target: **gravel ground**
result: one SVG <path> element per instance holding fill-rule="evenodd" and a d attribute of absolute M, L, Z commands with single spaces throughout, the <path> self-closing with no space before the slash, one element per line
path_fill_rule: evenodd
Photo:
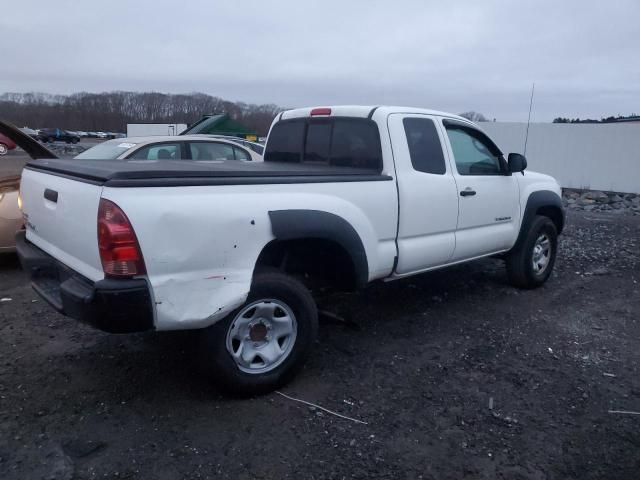
<path fill-rule="evenodd" d="M 355 423 L 274 394 L 252 399 L 226 398 L 199 375 L 190 350 L 191 335 L 183 333 L 118 336 L 100 333 L 56 314 L 31 291 L 14 257 L 0 258 L 0 297 L 12 299 L 0 303 L 0 479 L 179 478 L 337 478 L 638 479 L 640 470 L 640 415 L 608 412 L 612 410 L 640 411 L 640 216 L 571 211 L 554 275 L 542 289 L 521 292 L 508 286 L 500 260 L 486 260 L 393 283 L 372 285 L 361 293 L 332 297 L 331 308 L 349 322 L 323 322 L 315 352 L 300 377 L 281 391 L 368 423 Z"/>

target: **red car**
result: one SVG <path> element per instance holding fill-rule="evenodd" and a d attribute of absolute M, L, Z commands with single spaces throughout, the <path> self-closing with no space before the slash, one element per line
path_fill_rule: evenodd
<path fill-rule="evenodd" d="M 16 148 L 16 145 L 14 141 L 0 133 L 0 156 L 7 154 L 8 151 Z"/>

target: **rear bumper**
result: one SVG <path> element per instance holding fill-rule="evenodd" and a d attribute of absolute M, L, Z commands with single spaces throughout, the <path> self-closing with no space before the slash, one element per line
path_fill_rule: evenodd
<path fill-rule="evenodd" d="M 145 279 L 106 279 L 92 282 L 61 263 L 31 243 L 26 239 L 25 232 L 21 231 L 16 236 L 16 249 L 23 268 L 30 276 L 33 289 L 60 313 L 109 333 L 130 333 L 154 329 L 152 302 L 148 284 Z"/>

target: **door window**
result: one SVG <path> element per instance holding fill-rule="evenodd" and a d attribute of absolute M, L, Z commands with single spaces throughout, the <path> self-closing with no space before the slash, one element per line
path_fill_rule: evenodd
<path fill-rule="evenodd" d="M 503 170 L 500 151 L 496 151 L 496 147 L 485 139 L 482 133 L 472 129 L 450 125 L 446 125 L 446 129 L 455 160 L 457 170 L 460 175 L 503 175 Z"/>
<path fill-rule="evenodd" d="M 234 149 L 230 144 L 214 142 L 194 142 L 189 144 L 191 151 L 191 158 L 194 160 L 206 161 L 217 160 L 215 161 L 231 160 L 235 160 Z"/>
<path fill-rule="evenodd" d="M 402 119 L 407 140 L 412 164 L 415 170 L 427 173 L 441 175 L 446 173 L 445 161 L 440 140 L 433 120 L 426 118 L 409 118 Z"/>
<path fill-rule="evenodd" d="M 128 157 L 128 159 L 143 160 L 173 160 L 181 158 L 179 143 L 164 143 L 162 144 L 156 144 L 144 147 L 138 150 Z"/>

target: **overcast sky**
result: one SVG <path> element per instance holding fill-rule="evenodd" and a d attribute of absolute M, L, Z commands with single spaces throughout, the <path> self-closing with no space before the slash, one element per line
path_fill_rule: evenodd
<path fill-rule="evenodd" d="M 42 91 L 52 93 L 120 90 L 178 92 L 200 91 L 234 101 L 273 103 L 287 107 L 327 104 L 393 104 L 426 107 L 459 113 L 471 109 L 502 121 L 526 121 L 532 81 L 536 83 L 532 120 L 550 121 L 557 116 L 601 117 L 610 115 L 640 113 L 640 0 L 525 1 L 327 0 L 236 1 L 200 0 L 167 1 L 155 0 L 58 1 L 8 0 L 0 17 L 0 92 Z"/>

